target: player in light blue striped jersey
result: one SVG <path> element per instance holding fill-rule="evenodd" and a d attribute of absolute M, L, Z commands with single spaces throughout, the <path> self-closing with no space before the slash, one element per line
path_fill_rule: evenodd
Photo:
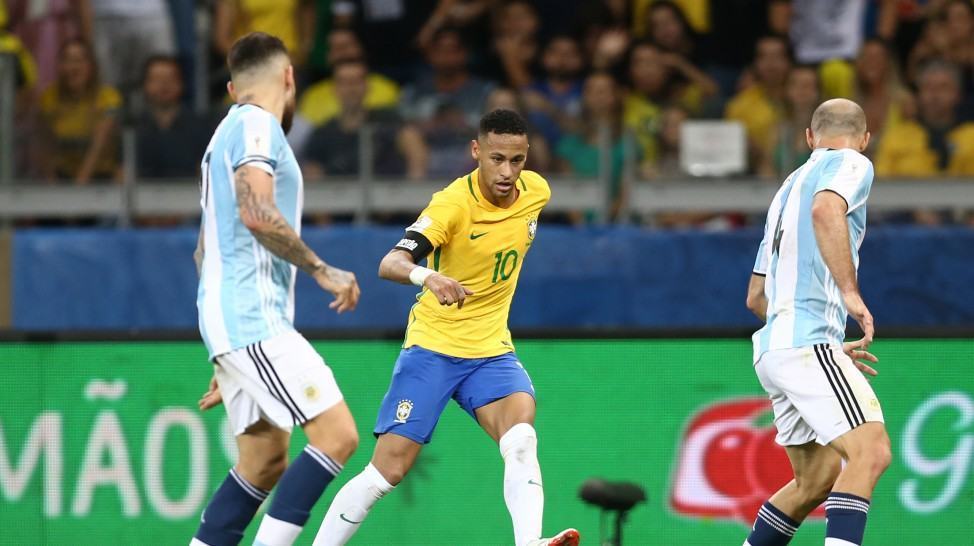
<path fill-rule="evenodd" d="M 236 102 L 213 135 L 201 164 L 201 233 L 196 257 L 200 273 L 198 303 L 200 331 L 214 365 L 214 379 L 199 405 L 203 410 L 224 402 L 238 444 L 239 459 L 202 514 L 200 526 L 190 544 L 214 546 L 237 544 L 271 488 L 278 489 L 258 530 L 255 544 L 270 546 L 289 545 L 297 538 L 316 501 L 356 448 L 358 439 L 354 422 L 330 369 L 306 340 L 293 329 L 294 283 L 298 267 L 313 277 L 321 287 L 336 297 L 330 306 L 340 312 L 355 309 L 360 293 L 354 275 L 326 264 L 300 239 L 303 184 L 300 169 L 285 137 L 295 109 L 294 71 L 283 44 L 277 37 L 254 32 L 237 40 L 226 59 L 232 79 L 227 88 Z M 302 425 L 310 443 L 288 467 L 287 458 L 291 426 Z"/>
<path fill-rule="evenodd" d="M 866 350 L 874 337 L 873 319 L 861 296 L 857 282 L 858 252 L 866 231 L 866 203 L 873 180 L 873 165 L 862 153 L 869 141 L 865 115 L 857 103 L 835 98 L 817 107 L 805 136 L 813 152 L 809 160 L 786 179 L 772 201 L 748 291 L 748 307 L 767 324 L 753 335 L 755 370 L 773 405 L 778 443 L 786 448 L 796 478 L 777 492 L 760 509 L 745 546 L 780 546 L 788 543 L 805 517 L 825 500 L 827 517 L 826 546 L 861 545 L 873 487 L 890 462 L 890 446 L 879 402 L 864 374 L 877 375 L 875 370 L 859 360 L 878 361 Z M 859 323 L 865 336 L 857 341 L 843 344 L 848 314 Z"/>

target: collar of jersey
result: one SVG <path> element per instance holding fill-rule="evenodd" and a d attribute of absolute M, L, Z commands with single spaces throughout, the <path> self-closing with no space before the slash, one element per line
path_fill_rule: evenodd
<path fill-rule="evenodd" d="M 520 194 L 526 190 L 517 187 L 519 179 L 515 181 L 514 191 L 518 191 L 518 196 L 512 204 L 506 208 L 500 207 L 490 202 L 482 193 L 479 183 L 479 168 L 469 173 L 466 178 L 469 188 L 477 203 L 485 209 L 493 211 L 508 210 L 521 198 Z"/>

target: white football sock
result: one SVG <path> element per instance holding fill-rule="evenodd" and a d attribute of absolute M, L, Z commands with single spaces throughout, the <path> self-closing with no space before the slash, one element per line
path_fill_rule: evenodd
<path fill-rule="evenodd" d="M 505 463 L 504 488 L 505 501 L 512 518 L 516 546 L 523 546 L 541 537 L 544 499 L 540 468 L 537 457 L 537 438 L 535 430 L 529 423 L 519 423 L 511 428 L 499 440 L 500 451 Z"/>
<path fill-rule="evenodd" d="M 314 546 L 342 546 L 352 537 L 376 502 L 392 490 L 394 486 L 390 485 L 376 468 L 370 462 L 362 472 L 353 478 L 337 493 L 332 502 L 313 543 Z"/>
<path fill-rule="evenodd" d="M 303 528 L 295 524 L 277 519 L 269 515 L 265 514 L 258 529 L 255 539 L 254 546 L 267 546 L 292 545 L 300 534 Z"/>

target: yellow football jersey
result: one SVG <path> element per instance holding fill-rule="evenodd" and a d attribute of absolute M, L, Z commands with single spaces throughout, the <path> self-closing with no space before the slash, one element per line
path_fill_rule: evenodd
<path fill-rule="evenodd" d="M 456 280 L 475 293 L 467 297 L 462 308 L 441 305 L 433 294 L 425 289 L 420 293 L 409 315 L 404 347 L 417 345 L 429 350 L 461 358 L 482 358 L 500 355 L 514 350 L 508 324 L 508 315 L 523 262 L 537 231 L 539 214 L 550 198 L 551 192 L 546 180 L 535 172 L 524 170 L 516 184 L 520 194 L 509 208 L 494 207 L 482 194 L 478 182 L 479 171 L 475 170 L 436 193 L 417 221 L 406 230 L 423 234 L 435 248 L 427 259 L 427 267 Z"/>

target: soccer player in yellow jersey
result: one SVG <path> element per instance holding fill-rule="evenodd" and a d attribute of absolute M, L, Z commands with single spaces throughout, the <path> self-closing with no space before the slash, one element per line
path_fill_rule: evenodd
<path fill-rule="evenodd" d="M 440 415 L 451 397 L 498 443 L 505 464 L 504 497 L 512 518 L 515 546 L 576 546 L 579 533 L 570 528 L 549 539 L 541 538 L 544 497 L 534 428 L 535 404 L 533 384 L 515 354 L 506 321 L 521 268 L 536 235 L 539 214 L 551 196 L 547 182 L 538 173 L 522 170 L 528 151 L 525 120 L 511 110 L 493 110 L 481 119 L 478 137 L 471 142 L 471 153 L 479 168 L 436 193 L 417 221 L 407 229 L 404 238 L 380 261 L 379 276 L 394 281 L 423 287 L 409 315 L 405 342 L 394 369 L 391 385 L 382 403 L 375 430 L 378 440 L 370 464 L 339 491 L 332 503 L 313 544 L 320 546 L 346 544 L 377 500 L 393 490 L 411 468 L 424 444 L 429 442 Z M 416 265 L 426 257 L 428 267 Z"/>

